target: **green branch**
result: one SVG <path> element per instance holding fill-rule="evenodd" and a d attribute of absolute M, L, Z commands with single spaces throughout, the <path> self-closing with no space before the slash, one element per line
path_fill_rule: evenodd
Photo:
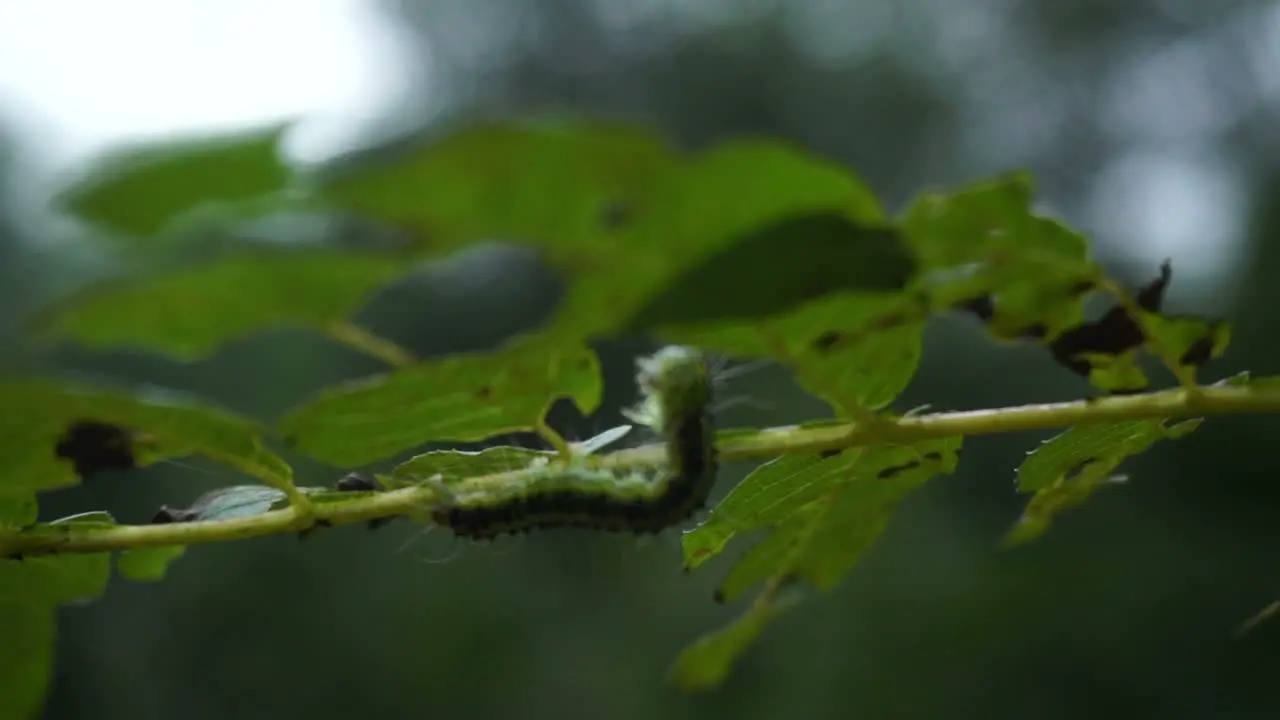
<path fill-rule="evenodd" d="M 412 353 L 393 342 L 379 336 L 353 323 L 345 322 L 334 322 L 323 329 L 323 333 L 332 340 L 373 358 L 380 360 L 393 367 L 405 367 L 413 364 L 415 359 Z"/>
<path fill-rule="evenodd" d="M 1191 394 L 1182 388 L 1128 396 L 886 419 L 872 424 L 848 423 L 805 428 L 794 426 L 728 434 L 720 445 L 720 457 L 728 461 L 771 459 L 780 455 L 831 450 L 886 442 L 907 443 L 928 438 L 1001 434 L 1100 422 L 1232 414 L 1280 412 L 1280 384 L 1258 387 L 1219 385 L 1199 388 Z M 273 534 L 305 531 L 317 523 L 336 526 L 413 513 L 431 502 L 435 496 L 429 487 L 412 487 L 344 501 L 315 504 L 310 514 L 294 506 L 253 516 L 223 520 L 86 530 L 68 528 L 66 533 L 16 533 L 0 538 L 0 557 L 61 553 L 88 553 L 239 540 Z M 650 445 L 599 456 L 603 467 L 651 466 L 661 462 L 664 455 L 661 445 Z M 518 481 L 521 471 L 470 478 L 459 489 L 476 489 Z"/>

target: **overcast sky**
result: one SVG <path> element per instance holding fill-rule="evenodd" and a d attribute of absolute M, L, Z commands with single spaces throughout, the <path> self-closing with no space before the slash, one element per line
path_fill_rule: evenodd
<path fill-rule="evenodd" d="M 323 156 L 354 131 L 359 123 L 376 117 L 398 98 L 407 78 L 401 67 L 405 44 L 367 0 L 0 0 L 0 112 L 18 122 L 24 145 L 36 147 L 47 161 L 63 166 L 118 141 L 171 132 L 195 132 L 262 124 L 295 115 L 305 120 L 290 139 L 290 150 L 306 158 Z"/>

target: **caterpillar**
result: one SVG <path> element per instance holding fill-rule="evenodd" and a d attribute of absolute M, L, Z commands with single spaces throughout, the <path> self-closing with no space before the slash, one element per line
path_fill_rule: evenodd
<path fill-rule="evenodd" d="M 458 495 L 440 487 L 441 503 L 430 512 L 434 523 L 449 528 L 455 536 L 478 540 L 542 529 L 573 527 L 651 535 L 679 523 L 703 508 L 715 481 L 718 466 L 714 446 L 714 429 L 711 416 L 712 382 L 710 365 L 699 350 L 682 346 L 670 346 L 637 360 L 637 382 L 643 395 L 639 405 L 623 412 L 631 421 L 654 429 L 663 439 L 666 461 L 656 476 L 636 471 L 619 472 L 591 467 L 583 458 L 531 468 L 528 479 L 515 488 Z"/>

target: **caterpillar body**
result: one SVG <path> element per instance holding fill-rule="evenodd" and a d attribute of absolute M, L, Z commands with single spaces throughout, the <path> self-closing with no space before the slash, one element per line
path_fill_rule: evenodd
<path fill-rule="evenodd" d="M 713 384 L 709 364 L 701 352 L 690 347 L 670 346 L 637 361 L 637 381 L 644 397 L 638 406 L 625 412 L 636 423 L 650 427 L 662 436 L 667 461 L 655 476 L 633 471 L 622 473 L 591 467 L 585 462 L 572 461 L 559 468 L 551 464 L 531 471 L 532 478 L 518 488 L 465 495 L 447 495 L 432 513 L 433 521 L 460 537 L 481 540 L 540 529 L 575 527 L 615 532 L 656 533 L 681 522 L 703 508 L 716 479 L 717 468 L 711 407 Z"/>

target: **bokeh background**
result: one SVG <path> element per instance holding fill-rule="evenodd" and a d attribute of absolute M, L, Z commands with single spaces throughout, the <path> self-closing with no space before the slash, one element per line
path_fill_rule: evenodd
<path fill-rule="evenodd" d="M 781 136 L 855 168 L 895 210 L 917 193 L 1020 167 L 1037 173 L 1045 209 L 1093 236 L 1097 254 L 1123 279 L 1142 282 L 1169 256 L 1176 268 L 1169 309 L 1232 317 L 1237 340 L 1210 374 L 1280 372 L 1280 336 L 1271 329 L 1280 293 L 1280 4 L 1269 0 L 898 0 L 492 0 L 392 1 L 326 0 L 49 0 L 0 3 L 0 358 L 4 370 L 86 373 L 188 389 L 268 420 L 327 383 L 378 371 L 377 364 L 300 333 L 278 332 L 242 341 L 207 361 L 182 365 L 143 355 L 34 351 L 20 339 L 24 320 L 44 303 L 97 278 L 145 269 L 155 258 L 110 245 L 55 215 L 49 197 L 94 155 L 121 142 L 177 132 L 212 132 L 298 117 L 287 146 L 295 163 L 320 163 L 480 117 L 567 111 L 649 123 L 689 149 L 745 132 Z M 683 645 L 733 616 L 709 600 L 726 562 L 683 576 L 675 533 L 648 542 L 568 532 L 472 548 L 398 524 L 371 534 L 361 527 L 194 549 L 156 586 L 117 581 L 99 603 L 64 610 L 49 718 L 651 717 L 1039 717 L 1280 718 L 1280 620 L 1236 638 L 1236 626 L 1280 594 L 1280 462 L 1272 452 L 1280 417 L 1215 418 L 1187 440 L 1163 445 L 1125 465 L 1133 481 L 1062 517 L 1041 542 L 1012 552 L 996 546 L 1021 509 L 1012 471 L 1046 434 L 971 439 L 959 474 L 938 479 L 904 504 L 883 541 L 840 589 L 810 599 L 773 626 L 719 693 L 688 699 L 664 683 L 666 667 Z M 529 254 L 491 248 L 454 259 L 384 292 L 360 319 L 424 355 L 492 347 L 545 316 L 556 300 L 556 281 Z M 1033 347 L 992 345 L 976 323 L 957 317 L 931 326 L 920 376 L 896 407 L 972 408 L 1081 397 L 1088 388 Z M 213 465 L 170 463 L 44 497 L 46 517 L 101 507 L 132 523 L 240 477 Z M 785 424 L 826 414 L 776 367 L 739 379 L 735 389 L 760 401 L 724 413 L 724 425 Z M 633 400 L 630 367 L 638 342 L 602 346 L 609 387 L 606 405 L 593 419 L 558 411 L 556 423 L 578 438 L 618 421 L 617 408 Z M 334 471 L 298 461 L 304 482 L 332 482 Z"/>

